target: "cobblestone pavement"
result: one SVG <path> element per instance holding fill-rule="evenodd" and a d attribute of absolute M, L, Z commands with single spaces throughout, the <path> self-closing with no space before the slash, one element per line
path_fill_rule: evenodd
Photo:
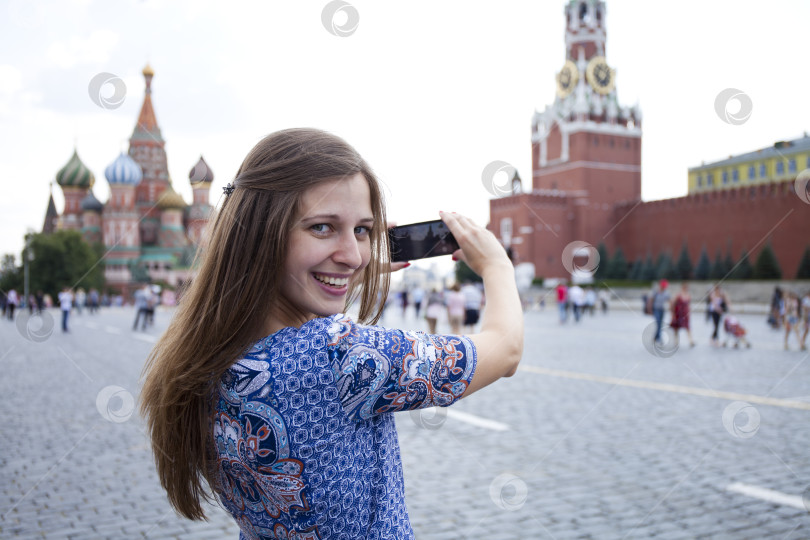
<path fill-rule="evenodd" d="M 683 343 L 671 356 L 666 346 L 655 356 L 641 340 L 652 319 L 632 311 L 614 311 L 559 325 L 554 308 L 526 313 L 526 352 L 519 372 L 446 410 L 397 415 L 410 516 L 418 539 L 635 538 L 810 538 L 810 396 L 810 362 L 806 353 L 782 350 L 782 335 L 767 328 L 762 316 L 741 316 L 753 345 L 752 349 L 711 348 L 709 327 L 700 313 L 692 321 L 697 347 Z M 208 524 L 179 519 L 170 508 L 157 479 L 142 421 L 134 409 L 143 361 L 171 315 L 169 310 L 157 312 L 155 326 L 145 332 L 132 332 L 133 309 L 113 308 L 95 316 L 73 314 L 71 334 L 49 333 L 35 321 L 21 331 L 12 322 L 0 321 L 0 354 L 3 421 L 0 425 L 0 538 L 155 538 L 238 539 L 238 529 L 224 511 L 212 506 Z M 384 324 L 424 328 L 421 320 L 390 311 Z"/>

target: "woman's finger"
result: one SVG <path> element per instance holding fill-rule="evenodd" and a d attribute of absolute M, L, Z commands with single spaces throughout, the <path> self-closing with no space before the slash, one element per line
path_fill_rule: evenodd
<path fill-rule="evenodd" d="M 398 262 L 390 262 L 388 271 L 391 272 L 395 272 L 403 269 L 411 265 L 411 263 L 409 262 L 402 261 Z"/>

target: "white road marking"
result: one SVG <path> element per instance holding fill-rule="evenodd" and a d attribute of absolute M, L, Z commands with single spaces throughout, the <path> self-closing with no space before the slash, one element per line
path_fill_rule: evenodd
<path fill-rule="evenodd" d="M 447 411 L 447 417 L 455 419 L 475 426 L 497 431 L 507 431 L 511 428 L 506 424 L 496 421 L 483 418 L 478 416 L 448 408 Z"/>
<path fill-rule="evenodd" d="M 803 510 L 810 510 L 805 504 L 802 497 L 797 495 L 789 495 L 778 491 L 738 482 L 726 486 L 727 491 L 735 492 L 771 503 L 795 508 Z"/>
<path fill-rule="evenodd" d="M 518 368 L 521 370 L 544 375 L 599 382 L 624 386 L 703 396 L 735 401 L 743 401 L 751 403 L 804 410 L 810 410 L 810 402 L 793 399 L 782 399 L 750 394 L 721 391 L 710 389 L 677 385 L 647 381 L 597 375 L 588 373 L 568 371 L 547 368 L 536 366 L 525 365 Z"/>
<path fill-rule="evenodd" d="M 151 335 L 145 334 L 133 334 L 132 337 L 148 342 L 152 343 L 156 343 L 157 339 L 156 337 Z"/>
<path fill-rule="evenodd" d="M 110 326 L 105 326 L 105 331 L 108 333 L 116 334 L 120 334 L 123 332 L 118 328 Z"/>

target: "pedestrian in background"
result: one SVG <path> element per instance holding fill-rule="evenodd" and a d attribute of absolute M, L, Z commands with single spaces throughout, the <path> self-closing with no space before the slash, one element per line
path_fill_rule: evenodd
<path fill-rule="evenodd" d="M 456 282 L 449 290 L 445 292 L 445 302 L 447 309 L 448 321 L 451 327 L 451 334 L 461 334 L 465 316 L 465 298 L 461 291 L 461 286 Z"/>
<path fill-rule="evenodd" d="M 801 301 L 800 307 L 803 330 L 800 348 L 802 351 L 807 350 L 807 338 L 810 331 L 810 290 L 806 292 Z"/>
<path fill-rule="evenodd" d="M 801 349 L 802 345 L 802 340 L 800 332 L 800 304 L 798 296 L 794 291 L 786 291 L 782 301 L 783 306 L 781 312 L 783 322 L 785 326 L 784 349 L 789 351 L 789 339 L 791 332 L 795 333 L 796 337 Z"/>
<path fill-rule="evenodd" d="M 76 310 L 78 315 L 82 315 L 84 308 L 86 304 L 86 293 L 84 289 L 80 287 L 76 292 L 75 297 L 75 304 Z"/>
<path fill-rule="evenodd" d="M 464 324 L 465 330 L 469 332 L 473 332 L 475 326 L 478 322 L 483 304 L 483 294 L 475 283 L 468 282 L 461 287 L 461 292 L 464 297 L 465 307 Z"/>
<path fill-rule="evenodd" d="M 652 313 L 655 320 L 656 327 L 655 340 L 657 342 L 661 342 L 661 331 L 663 324 L 663 320 L 664 314 L 668 309 L 670 301 L 670 295 L 668 289 L 668 281 L 665 279 L 661 279 L 657 288 L 655 288 L 652 294 Z"/>
<path fill-rule="evenodd" d="M 773 293 L 771 300 L 770 312 L 768 318 L 768 322 L 774 330 L 781 327 L 782 321 L 782 316 L 781 309 L 782 311 L 783 290 L 778 286 L 776 286 Z"/>
<path fill-rule="evenodd" d="M 713 325 L 713 331 L 711 339 L 712 345 L 719 346 L 719 332 L 720 322 L 723 316 L 729 309 L 729 304 L 724 292 L 721 289 L 719 285 L 716 285 L 710 292 L 708 299 L 709 311 Z"/>
<path fill-rule="evenodd" d="M 409 305 L 409 294 L 407 288 L 403 288 L 401 292 L 400 299 L 401 303 L 402 315 L 403 321 L 406 317 L 407 309 Z"/>
<path fill-rule="evenodd" d="M 689 339 L 690 347 L 694 347 L 695 343 L 692 336 L 690 328 L 690 313 L 691 297 L 689 293 L 688 284 L 685 282 L 681 284 L 681 288 L 674 300 L 672 310 L 671 325 L 677 338 L 680 329 L 684 329 Z"/>
<path fill-rule="evenodd" d="M 600 289 L 598 294 L 598 298 L 600 303 L 603 315 L 608 313 L 608 303 L 610 295 L 606 289 Z"/>
<path fill-rule="evenodd" d="M 586 308 L 592 317 L 595 313 L 595 309 L 597 301 L 597 296 L 595 291 L 592 286 L 588 286 L 585 291 L 585 304 Z"/>
<path fill-rule="evenodd" d="M 557 301 L 559 313 L 559 320 L 561 324 L 565 323 L 567 319 L 568 291 L 566 284 L 560 281 L 556 288 Z"/>
<path fill-rule="evenodd" d="M 14 320 L 14 312 L 19 302 L 19 298 L 17 293 L 15 289 L 10 289 L 7 294 L 7 302 L 6 313 L 9 320 Z"/>
<path fill-rule="evenodd" d="M 137 330 L 138 325 L 140 320 L 142 332 L 146 330 L 149 298 L 151 297 L 151 291 L 148 285 L 136 290 L 134 294 L 134 306 L 136 310 L 136 318 L 133 325 L 133 330 Z"/>
<path fill-rule="evenodd" d="M 568 288 L 568 296 L 569 302 L 572 306 L 573 310 L 574 319 L 578 324 L 583 311 L 585 303 L 585 294 L 583 289 L 577 284 L 575 284 Z"/>
<path fill-rule="evenodd" d="M 65 286 L 58 296 L 62 318 L 62 330 L 64 334 L 69 332 L 68 322 L 69 316 L 73 306 L 73 294 L 69 288 Z"/>
<path fill-rule="evenodd" d="M 421 307 L 422 303 L 424 299 L 425 292 L 421 287 L 417 285 L 412 292 L 412 298 L 415 310 L 415 317 L 418 319 L 420 315 Z"/>
<path fill-rule="evenodd" d="M 428 324 L 430 334 L 435 334 L 436 332 L 438 320 L 444 310 L 444 306 L 443 295 L 439 290 L 434 288 L 428 296 L 426 311 L 426 320 Z"/>

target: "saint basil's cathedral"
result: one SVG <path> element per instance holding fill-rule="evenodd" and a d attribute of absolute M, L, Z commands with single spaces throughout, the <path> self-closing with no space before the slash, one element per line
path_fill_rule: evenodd
<path fill-rule="evenodd" d="M 63 229 L 80 231 L 84 239 L 92 244 L 101 242 L 104 246 L 104 276 L 108 290 L 128 295 L 144 281 L 161 282 L 178 287 L 191 277 L 191 265 L 213 207 L 209 203 L 209 192 L 214 176 L 202 156 L 190 171 L 189 178 L 193 193 L 193 201 L 189 206 L 172 186 L 168 170 L 165 144 L 153 109 L 151 84 L 154 72 L 148 65 L 143 71 L 145 82 L 145 96 L 135 128 L 129 140 L 128 154 L 122 153 L 106 167 L 104 174 L 109 184 L 110 198 L 104 205 L 93 194 L 95 176 L 81 160 L 75 150 L 67 164 L 56 173 L 56 181 L 62 190 L 65 202 L 62 214 L 58 215 L 51 193 L 42 233 Z"/>
<path fill-rule="evenodd" d="M 557 94 L 553 103 L 533 115 L 531 127 L 532 174 L 531 190 L 523 191 L 519 175 L 515 171 L 508 195 L 490 200 L 490 229 L 511 252 L 516 263 L 533 263 L 537 277 L 571 277 L 571 264 L 563 260 L 565 252 L 578 256 L 588 256 L 602 243 L 612 255 L 619 246 L 628 262 L 668 254 L 675 260 L 685 245 L 694 266 L 704 249 L 711 258 L 717 253 L 730 254 L 735 261 L 746 251 L 752 263 L 764 246 L 770 244 L 786 279 L 795 277 L 802 254 L 809 244 L 806 233 L 810 228 L 810 194 L 806 193 L 810 176 L 810 137 L 805 136 L 688 170 L 688 196 L 647 202 L 641 201 L 641 166 L 642 116 L 639 108 L 619 105 L 615 73 L 607 62 L 604 0 L 569 0 L 564 8 L 566 58 L 556 78 Z M 579 261 L 576 266 L 590 268 Z"/>

